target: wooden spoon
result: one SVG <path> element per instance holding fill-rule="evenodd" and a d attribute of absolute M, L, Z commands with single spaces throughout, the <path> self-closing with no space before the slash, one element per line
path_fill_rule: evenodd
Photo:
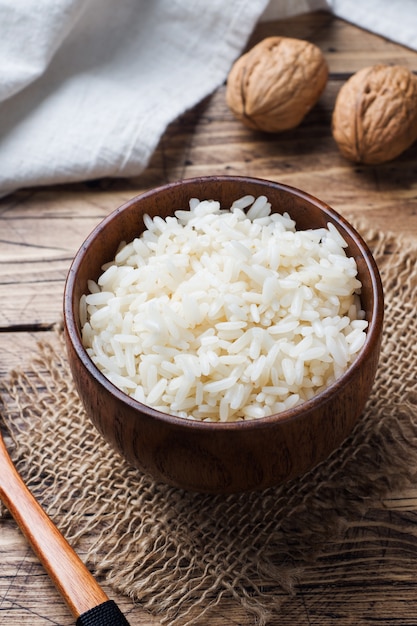
<path fill-rule="evenodd" d="M 76 620 L 77 626 L 130 626 L 114 601 L 110 600 L 80 559 L 27 488 L 12 462 L 0 432 L 0 498 L 11 513 L 21 530 L 69 607 Z"/>

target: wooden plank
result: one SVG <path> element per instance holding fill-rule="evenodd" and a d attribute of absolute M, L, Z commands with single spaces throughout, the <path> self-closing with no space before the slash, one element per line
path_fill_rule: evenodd
<path fill-rule="evenodd" d="M 35 330 L 31 332 L 14 332 L 12 331 L 0 333 L 0 380 L 4 381 L 9 375 L 12 370 L 18 368 L 26 368 L 33 358 L 37 350 L 37 345 L 40 340 L 47 340 L 53 339 L 54 331 L 48 331 L 40 332 Z"/>
<path fill-rule="evenodd" d="M 239 174 L 269 178 L 299 187 L 323 199 L 341 213 L 365 218 L 375 227 L 417 240 L 417 182 L 416 169 L 417 145 L 392 162 L 374 168 L 349 164 L 339 153 L 331 135 L 331 116 L 337 92 L 347 77 L 360 68 L 373 63 L 400 63 L 417 72 L 417 53 L 334 18 L 329 13 L 317 13 L 261 25 L 255 31 L 249 45 L 269 35 L 283 35 L 308 39 L 321 47 L 329 64 L 330 80 L 320 101 L 297 129 L 275 136 L 250 131 L 234 119 L 225 102 L 225 86 L 174 122 L 166 131 L 147 169 L 139 176 L 128 179 L 105 179 L 72 185 L 22 190 L 0 200 L 0 375 L 4 379 L 14 367 L 26 368 L 35 352 L 38 339 L 53 339 L 53 326 L 61 317 L 63 285 L 72 257 L 91 229 L 112 210 L 143 190 L 181 178 L 207 174 Z M 415 522 L 417 510 L 417 487 L 386 497 L 374 516 L 382 538 L 364 536 L 362 561 L 353 563 L 348 547 L 342 552 L 338 544 L 327 545 L 324 558 L 311 564 L 290 596 L 277 587 L 269 589 L 284 603 L 281 613 L 267 623 L 271 626 L 331 626 L 335 624 L 394 624 L 409 626 L 417 623 L 416 583 L 417 579 Z M 74 624 L 71 615 L 8 514 L 0 519 L 0 623 L 14 625 Z M 245 612 L 224 601 L 209 621 L 217 626 L 253 623 Z M 126 598 L 115 596 L 116 600 L 132 624 L 156 625 L 160 620 L 150 616 Z M 403 528 L 402 536 L 393 535 L 389 542 L 382 530 L 394 520 Z M 384 550 L 391 550 L 389 558 L 381 559 Z M 89 547 L 83 545 L 80 554 L 84 557 Z"/>
<path fill-rule="evenodd" d="M 52 624 L 58 626 L 74 626 L 74 618 L 23 537 L 12 519 L 2 519 L 1 524 L 0 547 L 0 622 L 6 625 L 27 626 Z M 100 580 L 100 583 L 111 598 L 116 601 L 119 607 L 131 624 L 142 624 L 146 626 L 155 626 L 160 623 L 158 619 L 151 616 L 133 603 L 130 599 L 119 595 L 106 585 L 105 581 Z M 85 552 L 78 552 L 81 558 L 85 558 Z"/>
<path fill-rule="evenodd" d="M 319 47 L 325 53 L 331 73 L 341 74 L 345 77 L 362 68 L 375 63 L 400 64 L 417 71 L 416 55 L 414 51 L 387 39 L 358 27 L 343 20 L 335 19 L 331 13 L 324 11 L 320 11 L 312 14 L 308 13 L 284 20 L 262 23 L 258 26 L 249 41 L 248 47 L 268 36 L 282 36 L 293 37 L 310 41 Z"/>
<path fill-rule="evenodd" d="M 303 575 L 303 583 L 295 586 L 295 595 L 291 596 L 274 586 L 269 588 L 284 603 L 280 615 L 269 621 L 270 625 L 304 626 L 340 623 L 345 624 L 396 624 L 403 626 L 416 626 L 417 600 L 416 566 L 409 560 L 410 571 L 405 579 L 403 570 L 398 580 L 379 568 L 370 574 L 369 565 L 360 566 L 345 562 L 346 578 L 341 577 L 336 580 L 331 570 L 324 577 L 322 568 L 312 567 Z M 0 544 L 0 607 L 2 624 L 43 624 L 50 623 L 60 625 L 73 624 L 72 618 L 53 586 L 13 525 L 11 520 L 3 520 Z M 131 624 L 158 624 L 159 620 L 151 617 L 128 600 L 119 596 L 108 590 L 127 616 Z M 210 620 L 212 624 L 220 626 L 251 623 L 245 613 L 225 602 L 221 606 L 220 613 Z"/>
<path fill-rule="evenodd" d="M 417 237 L 417 213 L 415 209 L 417 186 L 414 166 L 417 150 L 417 145 L 393 162 L 378 167 L 358 166 L 347 162 L 339 153 L 330 132 L 330 112 L 336 88 L 334 83 L 321 106 L 311 113 L 299 128 L 279 136 L 257 133 L 245 128 L 232 117 L 225 104 L 224 88 L 219 89 L 195 119 L 196 112 L 188 114 L 168 131 L 153 160 L 155 168 L 162 159 L 165 163 L 164 172 L 157 184 L 174 180 L 179 176 L 188 177 L 210 174 L 236 174 L 269 178 L 301 188 L 321 198 L 340 212 L 368 218 L 375 227 Z M 20 192 L 1 201 L 0 228 L 0 328 L 33 324 L 47 326 L 60 319 L 64 283 L 73 255 L 91 230 L 111 211 L 133 196 L 147 188 L 153 171 L 134 181 L 102 181 L 103 190 L 87 184 L 77 186 L 77 192 L 70 186 L 40 190 L 31 194 Z"/>

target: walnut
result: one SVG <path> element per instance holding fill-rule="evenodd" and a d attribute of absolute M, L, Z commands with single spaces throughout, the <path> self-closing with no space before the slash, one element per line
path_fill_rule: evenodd
<path fill-rule="evenodd" d="M 332 121 L 333 136 L 342 154 L 351 161 L 372 164 L 377 164 L 391 160 L 399 155 L 417 139 L 417 77 L 405 67 L 399 66 L 376 65 L 362 69 L 352 76 L 342 87 L 337 95 Z"/>
<path fill-rule="evenodd" d="M 260 42 L 236 61 L 227 77 L 226 102 L 235 116 L 250 128 L 274 133 L 284 131 L 298 126 L 308 112 L 318 100 L 327 82 L 328 70 L 326 62 L 319 48 L 304 40 L 282 37 L 269 37 Z"/>

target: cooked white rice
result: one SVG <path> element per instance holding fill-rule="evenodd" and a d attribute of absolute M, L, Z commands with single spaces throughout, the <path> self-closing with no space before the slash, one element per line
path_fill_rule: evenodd
<path fill-rule="evenodd" d="M 114 260 L 104 266 L 97 283 L 89 281 L 90 294 L 82 297 L 80 305 L 83 344 L 94 363 L 112 383 L 134 398 L 161 411 L 192 419 L 223 422 L 264 417 L 298 405 L 324 389 L 345 371 L 365 342 L 367 325 L 359 300 L 360 287 L 355 260 L 345 255 L 346 243 L 332 223 L 325 229 L 299 231 L 288 214 L 273 213 L 266 197 L 247 196 L 236 201 L 230 209 L 221 209 L 218 201 L 190 199 L 190 210 L 177 210 L 174 217 L 145 217 L 146 231 L 130 243 L 123 242 Z"/>

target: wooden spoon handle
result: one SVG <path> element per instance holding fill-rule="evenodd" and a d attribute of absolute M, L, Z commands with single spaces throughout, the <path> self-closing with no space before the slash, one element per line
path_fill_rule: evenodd
<path fill-rule="evenodd" d="M 0 497 L 14 518 L 47 572 L 68 605 L 77 622 L 77 626 L 129 626 L 127 621 L 115 603 L 111 601 L 39 504 L 26 486 L 13 464 L 0 433 Z"/>

